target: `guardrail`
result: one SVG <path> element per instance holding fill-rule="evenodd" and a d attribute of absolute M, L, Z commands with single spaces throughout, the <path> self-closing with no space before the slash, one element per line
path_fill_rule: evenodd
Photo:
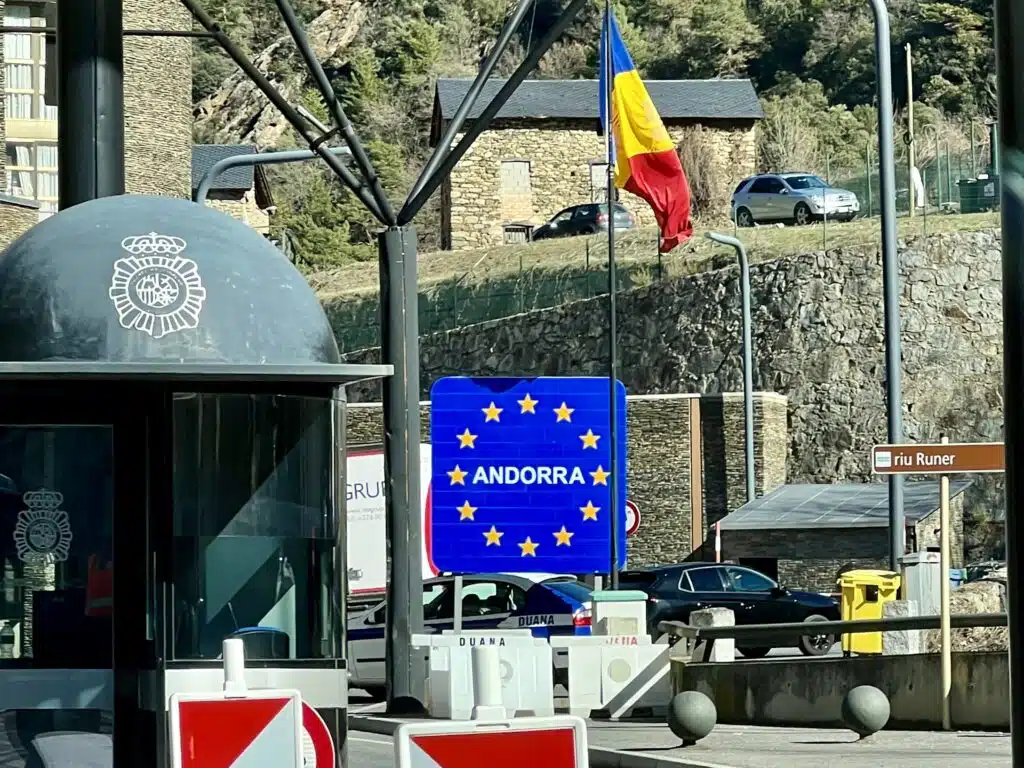
<path fill-rule="evenodd" d="M 854 634 L 882 631 L 931 630 L 940 628 L 940 616 L 927 616 L 893 617 L 888 618 L 743 625 L 712 627 L 694 627 L 678 621 L 663 621 L 658 624 L 658 630 L 670 636 L 670 642 L 686 639 L 696 644 L 691 657 L 694 662 L 709 661 L 714 641 L 718 639 L 759 640 L 808 636 Z M 998 627 L 1007 626 L 1007 615 L 1003 613 L 982 613 L 978 614 L 954 614 L 950 616 L 951 628 Z"/>

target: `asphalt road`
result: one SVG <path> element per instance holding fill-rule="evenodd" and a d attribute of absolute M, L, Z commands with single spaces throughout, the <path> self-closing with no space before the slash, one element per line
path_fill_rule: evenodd
<path fill-rule="evenodd" d="M 393 743 L 390 737 L 381 735 L 350 731 L 348 738 L 348 765 L 354 768 L 393 768 L 395 764 Z"/>

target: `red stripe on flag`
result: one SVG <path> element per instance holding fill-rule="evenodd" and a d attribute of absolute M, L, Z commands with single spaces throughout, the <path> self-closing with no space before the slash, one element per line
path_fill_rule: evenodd
<path fill-rule="evenodd" d="M 570 727 L 544 730 L 413 736 L 411 741 L 443 768 L 468 768 L 482 766 L 489 768 L 522 768 L 533 765 L 549 768 L 576 768 L 575 733 Z"/>
<path fill-rule="evenodd" d="M 640 154 L 629 158 L 630 177 L 623 186 L 626 190 L 644 199 L 651 207 L 661 231 L 660 252 L 665 253 L 692 237 L 693 229 L 690 219 L 691 200 L 689 187 L 676 150 L 672 149 L 658 153 Z"/>

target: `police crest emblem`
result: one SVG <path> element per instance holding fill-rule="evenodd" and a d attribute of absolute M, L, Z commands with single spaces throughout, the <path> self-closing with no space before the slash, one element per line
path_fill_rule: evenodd
<path fill-rule="evenodd" d="M 197 328 L 206 295 L 196 262 L 179 254 L 188 246 L 183 238 L 152 233 L 125 238 L 120 244 L 130 255 L 115 260 L 109 295 L 117 312 L 120 325 L 125 329 L 142 331 L 157 339 L 174 332 Z"/>

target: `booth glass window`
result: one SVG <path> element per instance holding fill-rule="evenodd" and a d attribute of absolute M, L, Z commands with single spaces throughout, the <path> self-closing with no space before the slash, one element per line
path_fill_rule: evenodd
<path fill-rule="evenodd" d="M 0 663 L 57 668 L 109 668 L 111 664 L 112 634 L 112 583 L 113 459 L 112 429 L 108 426 L 50 426 L 0 425 Z"/>
<path fill-rule="evenodd" d="M 339 459 L 334 442 L 338 403 L 332 399 L 267 395 L 205 394 L 176 394 L 173 405 L 173 539 L 171 566 L 173 586 L 172 660 L 217 659 L 225 638 L 237 636 L 246 640 L 247 658 L 335 658 L 344 655 L 341 595 L 344 558 L 336 491 L 340 483 Z"/>

